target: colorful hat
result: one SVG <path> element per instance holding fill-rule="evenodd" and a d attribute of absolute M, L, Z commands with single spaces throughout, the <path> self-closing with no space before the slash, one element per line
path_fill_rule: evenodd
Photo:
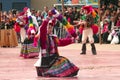
<path fill-rule="evenodd" d="M 24 7 L 23 10 L 25 13 L 28 9 L 28 7 Z"/>
<path fill-rule="evenodd" d="M 98 17 L 97 16 L 97 14 L 91 5 L 87 5 L 89 6 L 83 6 L 82 9 L 86 10 L 88 15 L 89 13 L 90 15 L 90 12 L 93 17 L 94 18 Z"/>
<path fill-rule="evenodd" d="M 93 8 L 91 5 L 86 5 L 88 6 L 83 6 L 82 9 L 87 10 L 87 14 L 91 12 L 92 12 Z"/>

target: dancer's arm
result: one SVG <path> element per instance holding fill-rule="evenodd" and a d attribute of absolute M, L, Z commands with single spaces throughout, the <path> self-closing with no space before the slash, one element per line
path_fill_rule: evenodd
<path fill-rule="evenodd" d="M 73 38 L 68 38 L 58 39 L 58 46 L 66 46 L 70 44 L 74 43 L 74 38 L 72 37 Z"/>

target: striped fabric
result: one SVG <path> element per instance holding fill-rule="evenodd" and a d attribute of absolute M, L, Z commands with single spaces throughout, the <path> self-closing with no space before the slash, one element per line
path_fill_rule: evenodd
<path fill-rule="evenodd" d="M 77 67 L 66 58 L 61 56 L 59 56 L 56 60 L 54 64 L 44 73 L 43 74 L 44 76 L 55 77 L 71 77 L 77 75 L 78 71 L 79 71 L 78 67 Z"/>
<path fill-rule="evenodd" d="M 24 44 L 26 43 L 22 44 L 21 53 L 21 55 L 19 56 L 26 58 L 38 57 L 39 53 L 39 48 L 34 46 L 33 43 Z"/>
<path fill-rule="evenodd" d="M 60 57 L 58 53 L 57 42 L 58 42 L 56 38 L 58 37 L 52 36 L 48 36 L 48 40 L 47 44 L 48 43 L 46 51 L 46 54 L 44 53 L 42 53 L 42 57 L 41 62 L 42 60 L 41 65 L 40 67 L 36 66 L 37 71 L 37 75 L 39 76 L 50 77 L 71 77 L 76 76 L 79 70 L 79 68 L 72 63 L 66 58 L 61 56 Z M 64 43 L 64 46 L 67 42 L 67 44 L 71 44 L 66 41 L 70 41 L 70 42 L 72 41 L 67 39 L 63 39 L 58 43 L 62 44 L 60 43 Z M 43 50 L 42 52 L 44 51 L 45 52 L 43 48 L 42 50 Z"/>

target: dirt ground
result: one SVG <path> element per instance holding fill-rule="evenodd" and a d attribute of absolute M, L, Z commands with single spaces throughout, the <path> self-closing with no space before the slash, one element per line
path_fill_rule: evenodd
<path fill-rule="evenodd" d="M 29 59 L 24 59 L 20 57 L 19 58 L 20 50 L 21 45 L 18 46 L 14 48 L 0 48 L 0 80 L 120 80 L 120 45 L 102 44 L 95 44 L 97 49 L 97 55 L 92 55 L 91 51 L 91 47 L 90 44 L 87 44 L 87 54 L 85 55 L 80 55 L 81 48 L 81 44 L 76 43 L 68 46 L 63 47 L 59 47 L 60 56 L 61 55 L 67 57 L 68 59 L 80 68 L 80 70 L 77 76 L 76 77 L 64 78 L 57 78 L 51 77 L 53 78 L 38 77 L 36 71 L 35 66 L 34 68 L 34 64 L 38 59 L 39 58 Z"/>

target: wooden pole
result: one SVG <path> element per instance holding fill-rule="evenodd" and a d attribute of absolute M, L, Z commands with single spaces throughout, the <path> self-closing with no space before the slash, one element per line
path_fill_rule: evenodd
<path fill-rule="evenodd" d="M 98 9 L 99 19 L 98 23 L 99 27 L 99 43 L 102 44 L 102 41 L 101 32 L 100 19 L 100 15 L 101 17 L 100 12 L 100 0 L 98 0 Z"/>
<path fill-rule="evenodd" d="M 1 10 L 0 12 L 0 24 L 1 22 Z"/>
<path fill-rule="evenodd" d="M 62 4 L 62 13 L 64 16 L 64 0 L 61 0 Z"/>

